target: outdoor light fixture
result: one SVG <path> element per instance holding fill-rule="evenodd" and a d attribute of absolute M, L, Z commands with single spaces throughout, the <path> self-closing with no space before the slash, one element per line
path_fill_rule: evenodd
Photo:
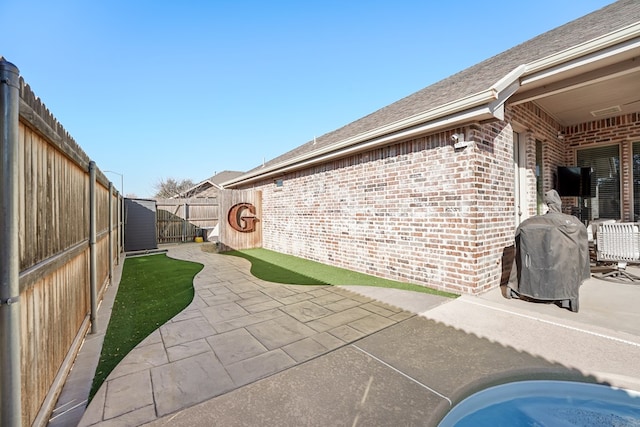
<path fill-rule="evenodd" d="M 464 148 L 471 144 L 472 141 L 466 141 L 465 138 L 465 134 L 463 133 L 456 133 L 451 136 L 451 139 L 454 143 L 454 149 L 457 149 Z"/>

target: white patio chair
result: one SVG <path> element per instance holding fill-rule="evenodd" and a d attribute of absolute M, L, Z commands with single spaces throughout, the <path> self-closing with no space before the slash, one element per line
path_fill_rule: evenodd
<path fill-rule="evenodd" d="M 603 223 L 598 225 L 596 236 L 596 254 L 598 263 L 616 263 L 614 270 L 606 273 L 594 274 L 594 277 L 605 280 L 620 282 L 633 282 L 640 281 L 640 277 L 630 273 L 626 269 L 628 263 L 640 263 L 640 223 Z"/>

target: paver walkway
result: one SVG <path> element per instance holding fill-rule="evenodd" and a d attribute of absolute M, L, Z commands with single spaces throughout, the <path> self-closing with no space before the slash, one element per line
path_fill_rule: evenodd
<path fill-rule="evenodd" d="M 119 364 L 99 390 L 85 413 L 80 425 L 139 425 L 223 394 L 326 353 L 413 316 L 408 312 L 337 287 L 288 285 L 276 284 L 259 280 L 249 273 L 249 261 L 236 257 L 203 252 L 200 245 L 183 245 L 170 248 L 169 257 L 202 263 L 205 268 L 194 278 L 195 296 L 193 302 L 183 311 L 144 340 Z M 443 303 L 444 298 L 433 296 L 433 306 Z"/>
<path fill-rule="evenodd" d="M 50 427 L 81 425 L 119 426 L 300 425 L 436 425 L 453 404 L 477 390 L 496 384 L 525 379 L 562 379 L 603 384 L 640 391 L 640 313 L 637 309 L 639 286 L 617 285 L 591 278 L 582 286 L 579 314 L 550 305 L 503 298 L 499 288 L 478 296 L 463 296 L 454 300 L 421 293 L 357 286 L 346 289 L 314 286 L 288 286 L 262 282 L 249 274 L 250 265 L 245 259 L 201 252 L 201 245 L 187 244 L 170 248 L 169 256 L 203 263 L 206 267 L 195 277 L 196 297 L 191 305 L 149 337 L 120 363 L 84 413 L 84 404 L 95 365 L 89 360 L 98 355 L 100 338 L 109 316 L 109 303 L 118 287 L 109 288 L 97 317 L 100 333 L 88 336 L 61 394 Z"/>

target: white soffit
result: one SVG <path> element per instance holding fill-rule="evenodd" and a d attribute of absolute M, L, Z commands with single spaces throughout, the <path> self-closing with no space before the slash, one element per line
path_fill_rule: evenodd
<path fill-rule="evenodd" d="M 528 89 L 542 86 L 560 78 L 567 78 L 622 63 L 627 62 L 629 67 L 639 67 L 637 58 L 640 54 L 640 22 L 617 31 L 555 54 L 527 64 L 521 80 L 522 87 Z"/>
<path fill-rule="evenodd" d="M 584 80 L 585 72 L 602 73 L 587 80 L 589 85 L 597 78 L 606 79 L 616 75 L 636 71 L 639 67 L 637 58 L 640 54 L 640 22 L 617 31 L 522 66 L 515 69 L 486 90 L 393 123 L 382 126 L 271 166 L 253 171 L 222 184 L 223 187 L 248 183 L 364 150 L 428 132 L 434 132 L 470 121 L 494 118 L 502 119 L 504 115 L 504 104 L 508 99 L 510 103 L 517 104 L 550 95 L 550 84 L 558 84 L 558 92 L 566 91 L 568 78 L 579 79 L 573 84 L 587 84 Z M 538 96 L 534 88 L 539 90 Z"/>

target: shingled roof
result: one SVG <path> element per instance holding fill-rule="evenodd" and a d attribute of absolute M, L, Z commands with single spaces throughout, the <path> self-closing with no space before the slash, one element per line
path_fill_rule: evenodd
<path fill-rule="evenodd" d="M 207 180 L 218 187 L 223 183 L 237 177 L 242 175 L 245 172 L 237 171 L 232 171 L 226 170 L 215 174 Z"/>
<path fill-rule="evenodd" d="M 222 183 L 226 182 L 242 175 L 245 172 L 235 171 L 230 171 L 227 170 L 217 173 L 213 176 L 200 182 L 186 190 L 170 198 L 180 198 L 203 197 L 212 197 L 216 195 L 218 190 L 222 187 Z"/>
<path fill-rule="evenodd" d="M 259 175 L 261 170 L 287 165 L 289 161 L 300 158 L 318 151 L 326 152 L 333 146 L 352 138 L 455 102 L 485 91 L 519 67 L 532 62 L 563 51 L 640 21 L 640 0 L 621 0 L 534 38 L 423 89 L 332 132 L 325 134 L 271 160 L 227 184 L 240 183 L 243 179 Z"/>

